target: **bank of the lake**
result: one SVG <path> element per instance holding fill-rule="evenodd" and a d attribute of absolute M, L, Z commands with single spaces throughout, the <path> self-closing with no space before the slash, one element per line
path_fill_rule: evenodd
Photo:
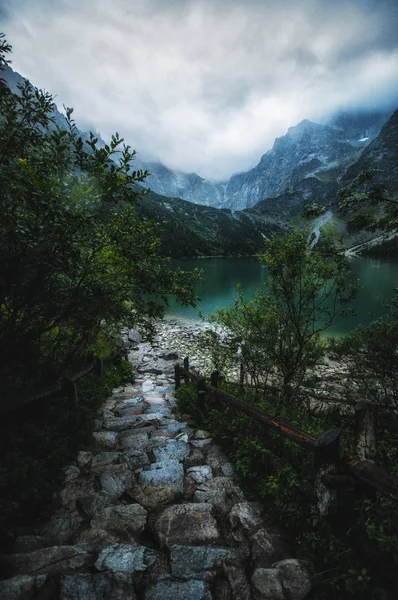
<path fill-rule="evenodd" d="M 172 265 L 189 271 L 198 266 L 203 270 L 204 278 L 197 286 L 197 291 L 201 300 L 196 308 L 179 306 L 175 301 L 171 300 L 166 314 L 171 317 L 195 320 L 199 319 L 199 309 L 205 316 L 219 308 L 230 306 L 237 294 L 236 285 L 241 282 L 245 295 L 249 298 L 253 297 L 256 290 L 267 277 L 266 269 L 260 265 L 256 258 L 217 258 L 173 260 Z M 362 287 L 356 299 L 352 305 L 356 312 L 356 316 L 346 318 L 337 323 L 327 332 L 331 335 L 341 335 L 350 331 L 360 324 L 367 324 L 383 315 L 386 311 L 385 303 L 391 298 L 393 289 L 398 286 L 398 259 L 386 258 L 381 259 L 361 258 L 351 258 L 352 264 L 351 278 L 359 280 Z"/>

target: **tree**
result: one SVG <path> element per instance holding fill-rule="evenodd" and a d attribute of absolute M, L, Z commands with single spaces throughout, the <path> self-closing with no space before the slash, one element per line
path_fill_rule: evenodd
<path fill-rule="evenodd" d="M 159 252 L 159 231 L 151 220 L 138 219 L 134 203 L 141 192 L 136 183 L 144 181 L 146 173 L 131 169 L 135 154 L 117 133 L 102 149 L 93 133 L 85 143 L 76 130 L 71 108 L 66 110 L 65 129 L 55 125 L 53 117 L 53 98 L 26 82 L 15 95 L 6 85 L 0 91 L 0 210 L 2 217 L 0 225 L 0 353 L 3 358 L 0 373 L 3 395 L 19 386 L 38 384 L 66 375 L 97 351 L 98 339 L 111 339 L 111 333 L 123 326 L 144 323 L 150 325 L 154 318 L 162 315 L 168 294 L 175 294 L 181 302 L 192 304 L 195 298 L 192 275 L 181 271 L 173 272 Z M 5 48 L 0 48 L 3 65 Z"/>
<path fill-rule="evenodd" d="M 217 311 L 215 319 L 219 324 L 228 328 L 240 341 L 248 357 L 248 363 L 253 362 L 258 376 L 262 379 L 275 371 L 275 376 L 280 385 L 282 403 L 288 404 L 293 400 L 309 369 L 318 364 L 324 352 L 321 334 L 339 319 L 349 314 L 348 307 L 356 292 L 356 285 L 349 282 L 348 276 L 350 269 L 349 261 L 344 255 L 336 250 L 331 242 L 325 239 L 320 247 L 311 250 L 308 244 L 308 232 L 293 231 L 288 236 L 280 236 L 266 242 L 266 250 L 258 257 L 268 271 L 268 276 L 262 289 L 258 291 L 254 300 L 248 301 L 240 294 L 232 308 Z"/>

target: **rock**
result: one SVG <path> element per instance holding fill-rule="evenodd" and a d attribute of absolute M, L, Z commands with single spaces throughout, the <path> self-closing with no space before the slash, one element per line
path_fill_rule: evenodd
<path fill-rule="evenodd" d="M 219 540 L 220 536 L 215 519 L 212 515 L 212 506 L 208 504 L 191 503 L 193 504 L 183 504 L 170 506 L 163 511 L 158 518 L 155 524 L 155 529 L 160 542 L 170 546 L 171 544 L 184 542 L 191 544 L 211 542 L 215 542 Z"/>
<path fill-rule="evenodd" d="M 69 465 L 63 469 L 65 474 L 64 483 L 69 483 L 79 478 L 79 477 L 81 473 L 79 469 L 79 468 L 74 465 Z"/>
<path fill-rule="evenodd" d="M 118 498 L 129 489 L 133 486 L 134 476 L 127 464 L 121 464 L 119 465 L 111 465 L 106 468 L 107 470 L 102 472 L 99 476 L 102 491 L 105 492 L 114 498 Z"/>
<path fill-rule="evenodd" d="M 164 415 L 161 411 L 162 410 L 159 410 L 153 413 L 145 414 L 144 414 L 137 416 L 137 420 L 140 421 L 149 422 L 153 422 L 157 421 L 162 422 L 165 420 L 167 421 L 167 416 Z"/>
<path fill-rule="evenodd" d="M 19 575 L 7 580 L 0 581 L 0 600 L 33 600 L 36 598 L 37 594 L 44 584 L 47 578 L 46 575 L 31 576 L 29 575 Z"/>
<path fill-rule="evenodd" d="M 203 439 L 207 439 L 211 437 L 211 436 L 207 431 L 203 430 L 197 430 L 192 438 L 198 440 Z"/>
<path fill-rule="evenodd" d="M 180 496 L 174 489 L 165 487 L 141 486 L 138 485 L 133 487 L 133 489 L 129 491 L 129 495 L 137 502 L 145 508 L 150 509 L 158 508 L 165 505 L 169 504 Z"/>
<path fill-rule="evenodd" d="M 93 491 L 93 487 L 94 477 L 90 474 L 86 474 L 75 479 L 68 483 L 61 489 L 60 494 L 60 498 L 63 505 L 66 509 L 73 510 L 76 505 L 76 501 L 83 495 L 87 495 Z"/>
<path fill-rule="evenodd" d="M 125 430 L 135 424 L 139 416 L 133 415 L 134 416 L 120 417 L 116 417 L 106 418 L 104 421 L 104 428 L 113 432 L 120 432 Z"/>
<path fill-rule="evenodd" d="M 309 574 L 302 561 L 293 558 L 280 561 L 273 565 L 277 570 L 284 590 L 290 600 L 303 600 L 307 597 L 311 590 L 311 579 Z"/>
<path fill-rule="evenodd" d="M 144 596 L 145 600 L 211 600 L 212 598 L 208 586 L 205 582 L 194 580 L 187 582 L 178 582 L 166 579 L 164 579 L 147 589 Z"/>
<path fill-rule="evenodd" d="M 237 504 L 232 508 L 228 516 L 228 523 L 230 527 L 232 537 L 236 541 L 243 541 L 257 528 L 261 525 L 261 520 L 258 514 L 253 509 L 249 502 L 244 501 Z"/>
<path fill-rule="evenodd" d="M 204 457 L 202 452 L 198 449 L 194 448 L 190 453 L 189 456 L 184 459 L 184 467 L 187 469 L 194 466 L 199 466 L 203 464 L 204 462 Z"/>
<path fill-rule="evenodd" d="M 101 468 L 108 465 L 118 463 L 120 456 L 120 452 L 114 452 L 102 452 L 93 456 L 91 463 L 91 466 L 94 471 L 97 468 Z"/>
<path fill-rule="evenodd" d="M 93 455 L 91 452 L 81 451 L 80 451 L 77 456 L 77 462 L 79 469 L 83 469 L 89 466 L 91 460 Z"/>
<path fill-rule="evenodd" d="M 83 531 L 82 532 L 77 539 L 76 542 L 80 544 L 84 544 L 90 547 L 93 551 L 98 552 L 102 550 L 103 548 L 120 542 L 120 533 L 112 533 L 105 531 L 101 529 L 92 529 L 90 528 Z"/>
<path fill-rule="evenodd" d="M 207 464 L 202 466 L 196 466 L 188 468 L 187 473 L 195 482 L 200 484 L 205 482 L 213 478 L 212 470 Z"/>
<path fill-rule="evenodd" d="M 245 499 L 242 490 L 237 486 L 235 484 L 232 478 L 224 477 L 214 477 L 213 479 L 202 484 L 197 489 L 201 491 L 206 491 L 223 490 L 227 494 L 227 498 L 234 503 L 239 502 L 245 501 Z"/>
<path fill-rule="evenodd" d="M 65 509 L 60 509 L 40 530 L 40 534 L 54 544 L 65 544 L 71 541 L 75 537 L 79 530 L 83 520 L 81 516 L 76 511 L 70 512 Z"/>
<path fill-rule="evenodd" d="M 208 448 L 213 442 L 213 439 L 211 438 L 207 438 L 205 439 L 194 439 L 190 442 L 195 448 L 204 449 Z"/>
<path fill-rule="evenodd" d="M 138 330 L 132 329 L 128 331 L 128 339 L 129 341 L 135 343 L 133 344 L 138 344 L 142 343 L 142 337 Z"/>
<path fill-rule="evenodd" d="M 113 449 L 115 445 L 117 438 L 118 433 L 111 431 L 102 431 L 98 432 L 94 432 L 93 435 L 97 445 L 100 449 L 101 447 Z"/>
<path fill-rule="evenodd" d="M 156 559 L 156 554 L 154 551 L 142 546 L 127 544 L 117 544 L 104 548 L 100 553 L 95 566 L 99 571 L 103 570 L 118 571 L 132 574 L 137 571 L 144 571 L 152 565 Z"/>
<path fill-rule="evenodd" d="M 231 504 L 228 500 L 226 491 L 221 489 L 217 490 L 204 490 L 197 489 L 194 494 L 194 502 L 199 503 L 207 503 L 213 506 L 215 514 L 225 515 L 231 508 Z"/>
<path fill-rule="evenodd" d="M 150 464 L 149 458 L 147 454 L 143 451 L 137 450 L 130 448 L 125 450 L 121 456 L 121 461 L 127 464 L 132 471 L 143 467 Z"/>
<path fill-rule="evenodd" d="M 90 564 L 94 561 L 92 555 L 79 546 L 53 546 L 37 550 L 28 554 L 15 554 L 2 557 L 5 563 L 10 565 L 15 574 L 32 574 L 36 575 L 45 574 L 53 574 L 51 575 L 61 574 Z"/>
<path fill-rule="evenodd" d="M 145 527 L 147 515 L 147 511 L 139 504 L 131 504 L 129 505 L 118 505 L 105 508 L 98 514 L 94 518 L 91 522 L 91 527 L 97 529 L 103 529 L 111 533 L 126 532 L 132 535 L 141 533 Z"/>
<path fill-rule="evenodd" d="M 66 575 L 60 578 L 60 593 L 59 600 L 136 600 L 133 583 L 131 578 L 128 574 L 120 573 L 80 574 Z"/>
<path fill-rule="evenodd" d="M 166 427 L 167 431 L 173 432 L 177 432 L 187 428 L 188 427 L 188 423 L 187 422 L 183 422 L 173 421 L 174 422 L 170 422 Z"/>
<path fill-rule="evenodd" d="M 270 567 L 275 561 L 277 552 L 271 536 L 263 529 L 259 529 L 250 539 L 250 545 L 252 562 L 256 568 L 260 567 L 265 568 Z"/>
<path fill-rule="evenodd" d="M 189 441 L 189 437 L 187 433 L 183 432 L 175 436 L 175 440 L 178 441 L 182 441 L 187 443 Z"/>
<path fill-rule="evenodd" d="M 149 438 L 148 433 L 141 430 L 136 431 L 129 431 L 125 432 L 123 436 L 119 439 L 119 443 L 125 453 L 126 450 L 139 451 L 145 452 L 144 451 L 151 446 L 148 444 Z"/>
<path fill-rule="evenodd" d="M 251 595 L 250 586 L 246 578 L 245 572 L 243 568 L 224 564 L 223 566 L 223 570 L 226 577 L 230 586 L 232 592 L 232 596 L 234 600 L 251 600 Z"/>
<path fill-rule="evenodd" d="M 265 569 L 259 568 L 254 571 L 251 581 L 254 588 L 258 593 L 258 597 L 265 600 L 285 600 L 282 584 L 280 580 L 278 569 Z"/>
<path fill-rule="evenodd" d="M 189 447 L 187 443 L 182 441 L 169 441 L 166 445 L 161 447 L 154 450 L 155 457 L 158 462 L 167 461 L 171 459 L 182 460 L 189 454 Z"/>
<path fill-rule="evenodd" d="M 112 496 L 107 493 L 103 491 L 99 491 L 80 498 L 79 501 L 80 508 L 84 511 L 85 515 L 90 519 L 97 513 L 106 507 L 112 504 L 114 500 Z"/>
<path fill-rule="evenodd" d="M 172 350 L 168 349 L 162 352 L 160 356 L 165 360 L 178 360 L 179 356 L 179 354 L 176 350 Z"/>
<path fill-rule="evenodd" d="M 236 565 L 240 563 L 241 558 L 239 554 L 236 550 L 228 548 L 201 546 L 187 546 L 173 545 L 170 552 L 171 572 L 174 577 L 181 579 L 203 579 L 208 571 L 213 571 L 225 563 Z"/>
<path fill-rule="evenodd" d="M 221 470 L 223 475 L 227 477 L 232 477 L 235 473 L 235 467 L 232 463 L 228 462 L 224 462 L 226 463 L 221 464 Z"/>
<path fill-rule="evenodd" d="M 141 472 L 139 476 L 139 484 L 143 486 L 148 485 L 156 487 L 164 487 L 171 488 L 178 492 L 182 493 L 183 487 L 184 470 L 182 464 L 175 461 L 170 461 L 171 464 L 166 467 L 167 463 L 155 463 L 151 466 L 151 470 Z"/>

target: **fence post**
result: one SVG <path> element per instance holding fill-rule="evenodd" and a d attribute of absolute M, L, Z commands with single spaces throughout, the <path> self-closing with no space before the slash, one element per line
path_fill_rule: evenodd
<path fill-rule="evenodd" d="M 337 501 L 337 492 L 326 485 L 324 478 L 331 474 L 335 473 L 340 459 L 340 445 L 341 429 L 333 428 L 323 433 L 316 439 L 314 453 L 315 480 L 314 487 L 317 500 L 317 505 L 321 515 L 327 515 L 333 507 L 336 507 Z"/>
<path fill-rule="evenodd" d="M 184 382 L 185 384 L 189 384 L 189 358 L 187 357 L 185 357 L 183 362 L 184 370 Z"/>
<path fill-rule="evenodd" d="M 218 387 L 219 373 L 218 371 L 215 371 L 211 373 L 211 375 L 210 382 L 212 386 L 217 388 Z"/>
<path fill-rule="evenodd" d="M 63 387 L 64 391 L 67 396 L 68 401 L 73 408 L 77 407 L 78 405 L 78 396 L 76 384 L 73 380 L 69 379 L 65 379 Z"/>
<path fill-rule="evenodd" d="M 180 364 L 178 363 L 176 363 L 174 369 L 175 387 L 176 390 L 181 387 L 181 379 Z"/>
<path fill-rule="evenodd" d="M 205 408 L 206 399 L 205 380 L 206 379 L 202 378 L 198 381 L 197 386 L 197 402 L 200 412 L 204 412 Z"/>
<path fill-rule="evenodd" d="M 355 429 L 357 454 L 359 458 L 374 462 L 377 453 L 376 430 L 377 407 L 365 401 L 361 401 L 355 407 Z"/>

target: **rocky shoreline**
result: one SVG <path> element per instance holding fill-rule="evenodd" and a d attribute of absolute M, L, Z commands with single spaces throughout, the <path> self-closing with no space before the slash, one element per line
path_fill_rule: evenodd
<path fill-rule="evenodd" d="M 232 465 L 205 431 L 194 430 L 175 413 L 173 369 L 176 360 L 189 354 L 195 364 L 195 335 L 199 324 L 168 319 L 161 325 L 153 343 L 143 342 L 137 332 L 130 332 L 129 355 L 135 370 L 135 383 L 114 390 L 101 409 L 96 420 L 92 446 L 79 452 L 75 462 L 66 469 L 64 485 L 59 494 L 60 507 L 48 522 L 37 529 L 16 538 L 12 553 L 1 557 L 2 566 L 8 568 L 8 579 L 0 582 L 0 600 L 46 600 L 54 598 L 62 600 L 122 600 L 138 598 L 146 600 L 303 600 L 311 591 L 311 580 L 305 564 L 289 555 L 288 547 L 276 532 L 268 530 L 260 505 L 246 500 Z M 197 356 L 196 368 L 204 367 Z"/>

